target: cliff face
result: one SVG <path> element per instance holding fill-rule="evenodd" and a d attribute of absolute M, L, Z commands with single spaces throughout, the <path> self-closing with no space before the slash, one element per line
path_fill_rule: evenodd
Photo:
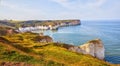
<path fill-rule="evenodd" d="M 30 23 L 33 23 L 30 25 L 26 23 L 21 26 L 23 26 L 25 27 L 19 27 L 17 31 L 20 32 L 24 32 L 38 30 L 57 30 L 59 27 L 68 26 L 80 25 L 81 24 L 80 20 L 58 20 L 54 21 L 56 20 L 53 20 L 49 21 L 43 21 L 39 23 L 35 23 L 34 21 Z M 32 25 L 34 24 L 37 26 Z M 25 24 L 26 26 L 24 26 Z"/>
<path fill-rule="evenodd" d="M 100 58 L 102 57 L 97 55 L 101 55 L 101 49 L 105 48 L 104 47 L 100 40 L 94 40 L 90 41 L 83 45 L 79 47 L 78 45 L 77 47 L 69 44 L 60 43 L 56 42 L 57 43 L 51 42 L 49 44 L 49 40 L 52 41 L 52 38 L 48 37 L 49 36 L 44 36 L 42 33 L 39 35 L 35 33 L 26 32 L 26 33 L 13 34 L 12 36 L 7 35 L 5 36 L 0 37 L 0 66 L 113 66 L 110 64 L 95 58 L 88 55 L 84 55 L 85 53 L 88 54 L 92 53 L 91 54 L 98 58 L 99 56 Z M 80 54 L 83 52 L 84 52 L 84 54 Z M 68 49 L 71 50 L 71 51 L 68 51 Z M 76 51 L 74 52 L 70 52 L 72 51 Z M 77 52 L 79 53 L 76 53 Z"/>
<path fill-rule="evenodd" d="M 99 39 L 95 39 L 97 40 L 92 40 L 78 47 L 70 47 L 69 50 L 76 52 L 85 54 L 89 54 L 99 59 L 104 60 L 105 55 L 104 54 L 105 51 L 104 46 L 102 43 L 103 42 Z"/>

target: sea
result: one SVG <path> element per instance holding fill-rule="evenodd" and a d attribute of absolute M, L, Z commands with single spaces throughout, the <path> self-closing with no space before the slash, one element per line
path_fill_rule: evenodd
<path fill-rule="evenodd" d="M 61 27 L 57 30 L 55 30 L 51 31 L 51 30 L 44 31 L 38 30 L 33 32 L 39 33 L 42 32 L 45 34 L 43 35 L 48 35 L 52 37 L 55 42 L 59 42 L 73 45 L 78 46 L 79 46 L 85 43 L 90 40 L 97 39 L 99 39 L 97 38 L 101 39 L 105 47 L 105 60 L 108 62 L 116 64 L 120 64 L 120 20 L 82 20 L 81 23 L 81 25 L 71 26 Z"/>

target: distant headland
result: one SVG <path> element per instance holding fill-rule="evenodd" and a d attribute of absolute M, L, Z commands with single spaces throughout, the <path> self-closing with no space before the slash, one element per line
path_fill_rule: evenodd
<path fill-rule="evenodd" d="M 104 45 L 100 39 L 91 40 L 84 44 L 79 46 L 76 46 L 59 42 L 54 42 L 52 37 L 45 35 L 42 33 L 35 33 L 29 32 L 32 30 L 30 29 L 25 29 L 32 27 L 33 30 L 40 30 L 36 27 L 44 26 L 42 27 L 48 27 L 48 29 L 41 29 L 44 30 L 54 30 L 53 26 L 58 26 L 56 29 L 60 28 L 58 27 L 66 26 L 79 25 L 81 24 L 80 20 L 63 20 L 39 21 L 33 21 L 35 20 L 29 21 L 16 21 L 18 22 L 11 20 L 2 20 L 4 21 L 0 21 L 0 57 L 0 66 L 9 66 L 7 65 L 14 66 L 26 66 L 24 65 L 33 66 L 37 66 L 35 65 L 42 66 L 80 66 L 78 65 L 85 66 L 116 66 L 116 64 L 111 64 L 105 61 L 104 62 L 105 54 L 105 50 Z M 24 30 L 20 30 L 21 27 Z"/>
<path fill-rule="evenodd" d="M 67 26 L 80 25 L 81 23 L 81 21 L 76 19 L 77 20 L 34 20 L 22 21 L 8 20 L 0 20 L 0 25 L 4 26 L 2 25 L 12 27 L 15 29 L 16 29 L 17 32 L 24 32 L 36 30 L 56 30 L 60 27 Z"/>

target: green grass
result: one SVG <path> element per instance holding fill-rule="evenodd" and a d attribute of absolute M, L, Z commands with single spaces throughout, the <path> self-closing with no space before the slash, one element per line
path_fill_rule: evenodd
<path fill-rule="evenodd" d="M 47 60 L 53 60 L 57 62 L 61 62 L 66 65 L 74 65 L 72 66 L 77 65 L 84 65 L 85 63 L 86 66 L 90 66 L 88 65 L 93 66 L 106 66 L 110 65 L 105 62 L 97 59 L 89 55 L 85 55 L 78 53 L 76 53 L 72 52 L 60 47 L 51 45 L 49 45 L 43 48 L 36 49 L 36 52 L 37 50 L 38 54 L 43 55 L 41 56 Z"/>
<path fill-rule="evenodd" d="M 19 53 L 17 51 L 8 49 L 8 48 L 1 45 L 0 46 L 0 59 L 8 61 L 12 61 L 25 62 L 30 62 L 28 63 L 35 61 L 35 60 L 32 56 L 22 55 Z"/>
<path fill-rule="evenodd" d="M 20 34 L 16 34 L 9 36 L 10 35 L 6 36 L 3 36 L 1 40 L 0 38 L 0 41 L 2 40 L 2 42 L 0 42 L 0 56 L 0 61 L 4 61 L 8 62 L 6 61 L 15 62 L 23 62 L 33 64 L 35 64 L 35 66 L 64 66 L 108 66 L 112 65 L 106 62 L 93 57 L 89 55 L 85 55 L 81 53 L 78 53 L 72 52 L 66 49 L 71 46 L 70 45 L 57 43 L 45 43 L 45 42 L 43 43 L 37 42 L 33 40 L 36 36 L 38 36 L 37 34 L 31 33 L 22 33 Z"/>
<path fill-rule="evenodd" d="M 31 56 L 20 53 L 15 50 L 10 49 L 2 44 L 1 46 L 1 42 L 0 45 L 0 61 L 9 62 L 23 62 L 33 64 L 37 65 L 35 64 L 40 65 L 44 65 L 42 66 L 46 65 L 49 66 L 56 65 L 60 66 L 63 65 L 63 64 L 55 62 L 51 60 L 46 60 L 39 58 L 41 59 L 37 59 L 33 57 L 35 56 Z"/>

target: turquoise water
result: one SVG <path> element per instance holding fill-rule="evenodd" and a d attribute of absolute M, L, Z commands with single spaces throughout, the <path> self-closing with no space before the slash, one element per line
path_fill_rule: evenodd
<path fill-rule="evenodd" d="M 57 30 L 59 31 L 53 31 L 47 30 L 49 31 L 44 31 L 44 34 L 47 35 L 51 36 L 54 40 L 54 41 L 59 42 L 61 42 L 74 45 L 78 46 L 81 45 L 86 42 L 93 39 L 100 38 L 103 42 L 104 43 L 106 52 L 105 51 L 106 55 L 105 60 L 112 63 L 118 64 L 119 63 L 120 65 L 120 21 L 81 21 L 82 24 L 77 26 L 72 26 L 62 27 Z M 37 32 L 39 32 L 38 30 Z"/>

